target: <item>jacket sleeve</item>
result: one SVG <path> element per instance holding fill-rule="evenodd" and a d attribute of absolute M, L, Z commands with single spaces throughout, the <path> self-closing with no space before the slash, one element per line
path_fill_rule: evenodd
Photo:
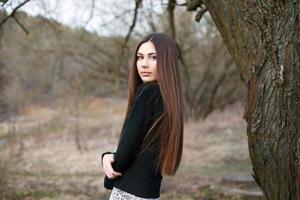
<path fill-rule="evenodd" d="M 155 96 L 156 91 L 154 86 L 148 86 L 144 88 L 143 87 L 141 92 L 137 93 L 134 101 L 133 106 L 125 123 L 122 133 L 123 135 L 117 148 L 115 155 L 115 162 L 113 163 L 113 167 L 115 171 L 123 173 L 129 166 L 133 161 L 138 151 L 147 132 L 146 127 L 150 120 L 154 110 L 153 100 Z"/>
<path fill-rule="evenodd" d="M 137 153 L 148 130 L 146 130 L 147 125 L 153 118 L 155 106 L 154 105 L 158 93 L 157 86 L 148 86 L 141 89 L 141 91 L 136 94 L 133 104 L 132 108 L 123 126 L 122 133 L 123 134 L 114 156 L 115 156 L 115 162 L 112 164 L 114 171 L 123 173 L 130 166 L 134 159 Z M 113 185 L 114 179 L 110 179 L 105 175 L 104 186 L 108 189 L 112 189 Z"/>

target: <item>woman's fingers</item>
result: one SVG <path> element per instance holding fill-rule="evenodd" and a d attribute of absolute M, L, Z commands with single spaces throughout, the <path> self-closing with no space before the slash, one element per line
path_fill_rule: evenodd
<path fill-rule="evenodd" d="M 119 176 L 121 176 L 121 174 L 117 172 L 113 171 L 109 171 L 108 175 L 109 173 L 109 178 L 113 179 Z"/>
<path fill-rule="evenodd" d="M 114 168 L 113 170 L 112 166 L 110 162 L 106 167 L 108 174 L 113 178 L 118 177 L 116 176 L 121 176 L 122 174 L 118 172 L 114 171 Z"/>
<path fill-rule="evenodd" d="M 110 164 L 114 162 L 114 156 L 112 154 L 108 154 L 103 157 L 103 169 L 105 173 L 108 177 L 108 178 L 112 179 L 116 179 L 115 178 L 122 175 L 121 173 L 114 171 L 113 167 L 112 169 L 112 164 Z"/>
<path fill-rule="evenodd" d="M 117 177 L 123 175 L 121 173 L 114 171 L 112 167 L 108 167 L 105 169 L 106 175 L 109 177 L 107 178 L 113 179 Z"/>

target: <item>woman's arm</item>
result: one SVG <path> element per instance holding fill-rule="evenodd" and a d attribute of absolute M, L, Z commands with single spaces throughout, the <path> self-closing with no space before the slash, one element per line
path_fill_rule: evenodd
<path fill-rule="evenodd" d="M 155 110 L 154 103 L 155 99 L 158 95 L 159 89 L 158 85 L 147 85 L 142 88 L 140 92 L 137 92 L 133 105 L 122 131 L 123 136 L 122 137 L 115 153 L 115 162 L 113 163 L 113 167 L 115 171 L 123 173 L 130 165 L 133 161 L 140 147 L 147 132 L 146 127 L 153 118 L 154 108 Z"/>
<path fill-rule="evenodd" d="M 122 131 L 123 136 L 122 137 L 115 153 L 115 162 L 112 164 L 114 171 L 122 173 L 128 168 L 133 161 L 137 153 L 148 130 L 145 129 L 147 125 L 153 117 L 154 112 L 155 108 L 155 101 L 159 94 L 159 85 L 149 85 L 141 88 L 140 92 L 137 92 L 131 111 L 127 119 L 124 124 Z M 113 189 L 113 183 L 116 179 L 110 179 L 105 175 L 104 184 L 105 188 L 109 189 Z"/>

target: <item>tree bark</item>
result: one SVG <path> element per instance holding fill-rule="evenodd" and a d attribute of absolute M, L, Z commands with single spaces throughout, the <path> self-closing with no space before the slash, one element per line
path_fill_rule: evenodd
<path fill-rule="evenodd" d="M 242 78 L 247 85 L 247 92 L 244 117 L 247 122 L 247 131 L 249 151 L 253 166 L 253 176 L 268 200 L 300 200 L 300 77 L 300 53 L 299 22 L 300 0 L 273 1 L 269 0 L 245 0 L 241 1 L 231 0 L 224 1 L 220 0 L 205 0 L 204 2 L 221 34 L 237 66 Z"/>

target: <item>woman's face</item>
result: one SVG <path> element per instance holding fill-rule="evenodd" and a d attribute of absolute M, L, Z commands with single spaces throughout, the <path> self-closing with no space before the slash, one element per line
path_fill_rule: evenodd
<path fill-rule="evenodd" d="M 148 41 L 148 42 L 143 43 L 139 48 L 137 52 L 137 60 L 136 64 L 139 75 L 143 82 L 155 81 L 157 78 L 157 68 L 156 51 L 154 46 L 152 42 Z"/>

